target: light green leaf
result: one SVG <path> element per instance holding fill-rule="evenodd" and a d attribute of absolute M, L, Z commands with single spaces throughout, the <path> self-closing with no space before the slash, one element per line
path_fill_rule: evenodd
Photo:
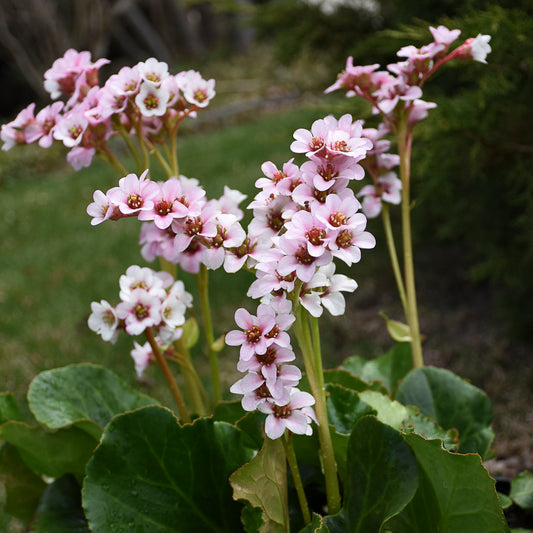
<path fill-rule="evenodd" d="M 511 485 L 510 498 L 514 503 L 526 511 L 533 512 L 533 472 L 529 471 L 524 471 L 520 473 L 512 480 Z"/>
<path fill-rule="evenodd" d="M 82 493 L 83 505 L 92 533 L 129 533 L 136 531 L 155 533 L 190 533 L 194 531 L 228 533 L 242 531 L 241 516 L 242 505 L 233 500 L 228 476 L 252 458 L 254 451 L 244 445 L 242 432 L 229 424 L 204 418 L 196 419 L 194 423 L 181 426 L 170 410 L 157 406 L 149 406 L 115 416 L 106 427 L 99 445 L 87 467 Z"/>
<path fill-rule="evenodd" d="M 30 384 L 28 395 L 30 409 L 40 423 L 52 429 L 62 428 L 75 424 L 98 439 L 104 427 L 114 415 L 148 405 L 157 404 L 156 400 L 138 392 L 126 384 L 116 375 L 103 367 L 91 364 L 75 364 L 42 372 Z"/>
<path fill-rule="evenodd" d="M 286 459 L 283 445 L 280 439 L 274 440 L 266 438 L 263 448 L 251 461 L 240 468 L 230 478 L 230 482 L 233 489 L 233 499 L 238 500 L 248 500 L 253 506 L 261 509 L 263 524 L 259 529 L 259 533 L 289 533 L 289 527 L 287 485 Z"/>
<path fill-rule="evenodd" d="M 403 343 L 407 343 L 411 342 L 412 338 L 409 326 L 407 324 L 400 322 L 396 320 L 389 319 L 387 315 L 383 312 L 379 312 L 380 316 L 385 320 L 387 329 L 392 339 L 397 342 Z"/>

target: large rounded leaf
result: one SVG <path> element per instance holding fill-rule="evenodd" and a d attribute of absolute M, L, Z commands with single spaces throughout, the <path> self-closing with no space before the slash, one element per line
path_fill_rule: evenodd
<path fill-rule="evenodd" d="M 105 368 L 91 364 L 77 364 L 41 372 L 30 384 L 28 395 L 30 409 L 40 423 L 52 429 L 56 429 L 75 424 L 99 438 L 102 430 L 114 415 L 148 405 L 157 404 L 155 400 L 134 390 L 113 373 Z"/>
<path fill-rule="evenodd" d="M 378 533 L 385 522 L 393 516 L 401 512 L 415 494 L 418 483 L 418 471 L 416 461 L 413 453 L 398 431 L 379 421 L 373 416 L 366 416 L 359 420 L 351 434 L 348 448 L 347 471 L 343 512 L 346 523 L 346 530 L 352 533 Z"/>
<path fill-rule="evenodd" d="M 233 500 L 229 477 L 234 471 L 252 458 L 254 451 L 244 446 L 242 432 L 229 424 L 208 419 L 198 419 L 191 425 L 180 426 L 174 415 L 166 408 L 150 406 L 116 416 L 108 425 L 97 449 L 87 467 L 87 473 L 82 492 L 84 506 L 92 533 L 117 533 L 148 532 L 152 533 L 231 532 L 242 531 L 240 516 L 242 505 Z"/>
<path fill-rule="evenodd" d="M 451 453 L 441 447 L 441 442 L 437 440 L 427 440 L 416 434 L 409 434 L 404 437 L 416 456 L 420 474 L 419 488 L 414 498 L 402 513 L 393 519 L 392 523 L 386 525 L 395 533 L 428 533 L 433 531 L 443 533 L 501 533 L 506 532 L 503 515 L 495 488 L 495 483 L 483 466 L 479 454 L 459 454 Z"/>
<path fill-rule="evenodd" d="M 436 421 L 440 426 L 446 430 L 454 428 L 459 431 L 459 453 L 476 452 L 483 456 L 487 453 L 494 436 L 491 426 L 493 414 L 491 402 L 484 392 L 447 370 L 433 367 L 425 367 L 411 371 L 399 386 L 396 399 L 405 405 L 413 405 L 418 407 L 423 414 Z"/>

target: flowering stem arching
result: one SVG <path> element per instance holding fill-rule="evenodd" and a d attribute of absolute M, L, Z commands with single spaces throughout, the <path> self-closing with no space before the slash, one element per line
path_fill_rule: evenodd
<path fill-rule="evenodd" d="M 221 392 L 217 353 L 214 347 L 215 338 L 214 337 L 212 320 L 209 297 L 208 282 L 208 272 L 206 266 L 202 264 L 200 272 L 196 276 L 199 295 L 202 318 L 204 329 L 204 333 L 208 349 L 208 355 L 211 371 L 214 404 L 217 404 L 221 399 Z"/>
<path fill-rule="evenodd" d="M 405 115 L 400 123 L 397 131 L 400 160 L 400 178 L 402 182 L 402 193 L 401 211 L 404 265 L 404 271 L 408 313 L 407 318 L 410 331 L 413 362 L 414 368 L 420 368 L 424 366 L 419 325 L 415 284 L 415 280 L 410 213 L 410 170 L 413 133 L 407 124 Z"/>
<path fill-rule="evenodd" d="M 180 390 L 169 367 L 156 342 L 152 328 L 149 327 L 145 329 L 145 335 L 151 347 L 157 362 L 161 369 L 175 401 L 177 406 L 181 421 L 188 423 L 192 422 L 182 395 Z"/>
<path fill-rule="evenodd" d="M 128 172 L 126 168 L 122 164 L 116 157 L 109 149 L 105 144 L 99 154 L 111 167 L 115 169 L 123 175 L 126 175 Z"/>
<path fill-rule="evenodd" d="M 315 399 L 315 411 L 318 422 L 318 433 L 320 445 L 320 452 L 324 472 L 328 510 L 328 514 L 334 514 L 340 511 L 341 501 L 337 471 L 337 466 L 335 458 L 333 444 L 331 438 L 327 413 L 325 393 L 323 385 L 323 375 L 319 377 L 317 373 L 315 354 L 311 341 L 311 336 L 307 319 L 307 312 L 300 305 L 296 296 L 294 304 L 294 312 L 296 319 L 293 328 L 303 356 L 304 364 L 312 395 Z M 323 367 L 320 362 L 320 369 Z"/>
<path fill-rule="evenodd" d="M 286 431 L 282 438 L 284 448 L 286 457 L 292 476 L 303 518 L 306 525 L 311 523 L 311 516 L 307 499 L 300 474 L 294 449 L 293 440 L 293 435 L 290 431 Z"/>
<path fill-rule="evenodd" d="M 403 278 L 399 263 L 391 224 L 389 208 L 387 202 L 382 202 L 382 217 L 387 244 L 392 267 L 398 291 L 406 319 L 408 316 L 408 309 L 407 300 Z"/>

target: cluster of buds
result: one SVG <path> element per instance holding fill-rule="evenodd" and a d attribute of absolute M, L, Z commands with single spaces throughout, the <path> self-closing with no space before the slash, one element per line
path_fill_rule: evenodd
<path fill-rule="evenodd" d="M 119 296 L 121 301 L 114 307 L 105 300 L 91 303 L 92 312 L 88 320 L 89 328 L 101 336 L 104 341 L 116 342 L 120 330 L 124 330 L 130 336 L 139 336 L 150 327 L 155 333 L 155 339 L 159 347 L 165 348 L 181 337 L 186 311 L 192 304 L 192 297 L 185 289 L 182 281 L 176 281 L 168 272 L 156 272 L 150 268 L 134 265 L 129 267 L 119 280 L 120 291 Z M 132 353 L 137 373 L 140 377 L 144 369 L 154 358 L 149 342 L 142 346 L 136 343 Z"/>
<path fill-rule="evenodd" d="M 483 62 L 491 49 L 489 44 L 490 36 L 480 34 L 475 38 L 471 38 L 449 53 L 449 47 L 460 35 L 460 30 L 450 30 L 443 25 L 436 28 L 430 27 L 434 41 L 420 48 L 410 45 L 400 49 L 396 54 L 405 60 L 388 65 L 386 71 L 377 70 L 380 65 L 354 66 L 352 57 L 348 57 L 345 69 L 338 77 L 335 83 L 326 89 L 326 93 L 340 89 L 347 90 L 347 97 L 360 96 L 372 104 L 374 113 L 381 113 L 390 124 L 395 124 L 398 120 L 400 110 L 407 112 L 407 120 L 411 125 L 425 118 L 429 109 L 437 105 L 421 100 L 423 84 L 441 66 L 452 59 L 472 60 Z"/>
<path fill-rule="evenodd" d="M 149 262 L 161 257 L 191 273 L 198 273 L 202 264 L 209 269 L 216 269 L 222 266 L 229 272 L 235 272 L 240 269 L 245 260 L 238 251 L 246 238 L 246 233 L 240 223 L 243 213 L 237 205 L 246 197 L 239 192 L 225 187 L 224 194 L 218 199 L 207 200 L 205 191 L 199 184 L 197 180 L 183 176 L 171 178 L 163 182 L 156 182 L 149 179 L 146 171 L 139 177 L 135 174 L 129 174 L 119 180 L 119 185 L 104 193 L 98 189 L 93 196 L 94 202 L 88 206 L 87 213 L 93 217 L 91 223 L 95 225 L 107 220 L 115 220 L 126 217 L 135 217 L 144 222 L 141 232 L 142 256 Z"/>
<path fill-rule="evenodd" d="M 41 147 L 50 147 L 54 140 L 61 142 L 69 149 L 66 160 L 77 170 L 90 165 L 95 153 L 108 152 L 107 143 L 109 138 L 121 134 L 141 136 L 144 142 L 154 144 L 165 140 L 161 132 L 172 130 L 185 116 L 195 116 L 196 110 L 206 107 L 215 94 L 213 79 L 206 80 L 197 72 L 192 70 L 170 75 L 167 64 L 151 58 L 132 67 L 124 67 L 117 73 L 110 76 L 101 88 L 98 83 L 98 70 L 109 60 L 100 59 L 93 63 L 90 52 L 69 49 L 62 58 L 57 59 L 46 73 L 44 86 L 53 99 L 63 98 L 67 102 L 61 101 L 48 105 L 35 115 L 35 103 L 31 104 L 19 113 L 13 121 L 1 127 L 0 138 L 4 143 L 2 150 L 8 150 L 16 144 L 28 144 L 38 142 Z"/>

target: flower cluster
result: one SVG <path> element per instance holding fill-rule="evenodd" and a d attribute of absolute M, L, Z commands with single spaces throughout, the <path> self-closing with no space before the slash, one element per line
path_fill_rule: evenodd
<path fill-rule="evenodd" d="M 287 429 L 293 433 L 311 435 L 311 421 L 317 421 L 312 407 L 316 401 L 311 394 L 299 390 L 296 386 L 301 378 L 301 372 L 296 365 L 285 364 L 295 359 L 287 331 L 295 320 L 291 311 L 291 302 L 285 299 L 278 299 L 266 304 L 259 305 L 256 316 L 242 308 L 237 310 L 235 314 L 236 323 L 243 330 L 233 330 L 226 334 L 226 344 L 240 347 L 240 357 L 237 369 L 241 372 L 246 372 L 246 376 L 235 383 L 231 388 L 231 392 L 244 395 L 241 402 L 246 411 L 258 410 L 267 414 L 265 422 L 265 432 L 270 439 L 280 438 Z"/>
<path fill-rule="evenodd" d="M 444 26 L 430 27 L 434 41 L 420 48 L 411 45 L 403 47 L 396 54 L 405 60 L 388 65 L 386 71 L 377 70 L 379 65 L 354 66 L 352 57 L 348 57 L 345 69 L 338 77 L 335 83 L 326 89 L 326 93 L 339 89 L 347 89 L 347 96 L 359 96 L 367 100 L 372 104 L 374 112 L 382 114 L 391 125 L 398 121 L 398 110 L 406 110 L 409 124 L 414 124 L 427 116 L 428 109 L 435 107 L 434 103 L 421 100 L 423 85 L 432 74 L 445 63 L 454 58 L 484 62 L 491 49 L 489 44 L 490 36 L 481 34 L 474 38 L 469 38 L 461 45 L 449 53 L 449 47 L 460 35 L 460 30 L 450 30 Z"/>
<path fill-rule="evenodd" d="M 176 281 L 168 272 L 156 272 L 150 268 L 134 265 L 129 267 L 119 280 L 121 302 L 113 308 L 106 300 L 91 303 L 92 313 L 88 320 L 89 328 L 101 336 L 104 341 L 116 342 L 120 330 L 124 330 L 128 335 L 135 336 L 142 334 L 147 328 L 151 328 L 157 333 L 155 340 L 160 347 L 168 346 L 181 337 L 186 311 L 192 304 L 192 297 L 185 289 L 182 281 Z M 132 353 L 137 373 L 140 376 L 153 357 L 149 342 L 142 346 L 135 343 L 135 348 Z"/>
<path fill-rule="evenodd" d="M 202 264 L 209 269 L 216 269 L 222 266 L 229 272 L 234 272 L 240 269 L 245 259 L 235 253 L 245 241 L 246 234 L 240 223 L 243 213 L 237 205 L 246 197 L 239 192 L 225 187 L 224 194 L 218 199 L 207 200 L 205 191 L 197 180 L 183 176 L 171 178 L 163 182 L 156 182 L 149 179 L 147 170 L 139 177 L 135 174 L 129 174 L 119 180 L 119 185 L 104 193 L 98 189 L 93 196 L 94 202 L 88 206 L 87 213 L 93 217 L 91 223 L 95 225 L 107 220 L 115 220 L 126 217 L 135 217 L 144 222 L 141 232 L 142 255 L 148 261 L 153 261 L 157 257 L 161 257 L 191 273 L 198 273 Z"/>
<path fill-rule="evenodd" d="M 323 304 L 334 316 L 344 313 L 344 300 L 339 291 L 354 291 L 357 283 L 341 275 L 335 275 L 334 258 L 338 258 L 349 266 L 361 259 L 361 248 L 372 248 L 375 244 L 375 238 L 366 231 L 366 217 L 359 210 L 361 206 L 349 185 L 352 180 L 361 180 L 364 176 L 364 169 L 359 163 L 373 147 L 371 141 L 363 136 L 362 121 L 353 121 L 351 115 L 344 115 L 338 120 L 331 116 L 315 121 L 310 130 L 299 129 L 295 132 L 291 150 L 296 153 L 305 153 L 308 159 L 299 167 L 290 160 L 279 169 L 271 162 L 264 163 L 262 169 L 265 175 L 255 183 L 261 190 L 250 204 L 254 217 L 249 226 L 249 233 L 255 236 L 262 252 L 254 266 L 257 278 L 250 287 L 248 295 L 256 299 L 272 294 L 291 293 L 297 284 L 301 285 L 299 292 L 300 303 L 314 316 L 321 316 Z"/>
<path fill-rule="evenodd" d="M 360 211 L 361 205 L 349 185 L 354 180 L 362 180 L 365 171 L 359 163 L 373 147 L 371 140 L 363 136 L 362 121 L 353 121 L 351 115 L 344 115 L 338 120 L 331 116 L 315 121 L 309 130 L 297 129 L 290 149 L 296 154 L 305 154 L 307 160 L 299 168 L 292 158 L 279 169 L 270 160 L 262 165 L 263 176 L 255 182 L 260 190 L 248 207 L 253 210 L 253 219 L 249 226 L 248 239 L 256 253 L 250 259 L 257 278 L 249 287 L 248 296 L 261 299 L 256 316 L 241 308 L 235 313 L 235 321 L 242 330 L 233 330 L 226 335 L 226 344 L 240 347 L 238 370 L 248 374 L 232 386 L 231 391 L 243 395 L 242 404 L 245 410 L 258 410 L 266 414 L 265 431 L 270 438 L 279 438 L 286 429 L 299 434 L 311 434 L 310 422 L 316 419 L 311 408 L 315 400 L 310 394 L 301 391 L 296 387 L 301 376 L 297 366 L 285 364 L 295 359 L 287 331 L 295 321 L 294 306 L 302 306 L 314 317 L 320 317 L 324 307 L 334 315 L 344 314 L 345 302 L 342 291 L 355 291 L 356 281 L 335 272 L 335 257 L 349 265 L 359 261 L 362 248 L 372 248 L 375 244 L 375 238 L 366 231 L 366 218 Z"/>
<path fill-rule="evenodd" d="M 60 101 L 47 106 L 34 115 L 35 106 L 34 102 L 20 112 L 13 121 L 1 127 L 0 138 L 4 143 L 2 150 L 8 150 L 16 144 L 28 144 L 36 142 L 43 147 L 49 147 L 54 140 L 62 142 L 69 150 L 66 160 L 77 170 L 90 165 L 95 153 L 108 153 L 107 143 L 109 138 L 118 135 L 136 135 L 142 137 L 144 142 L 154 144 L 162 141 L 161 132 L 171 130 L 186 116 L 194 116 L 196 111 L 207 106 L 214 95 L 214 80 L 204 80 L 198 72 L 191 70 L 173 75 L 169 73 L 167 64 L 151 58 L 132 67 L 124 67 L 117 73 L 110 76 L 101 88 L 98 83 L 98 70 L 109 60 L 100 59 L 93 63 L 90 52 L 69 49 L 62 58 L 57 59 L 45 74 L 45 88 L 53 99 L 64 98 L 66 102 Z"/>

